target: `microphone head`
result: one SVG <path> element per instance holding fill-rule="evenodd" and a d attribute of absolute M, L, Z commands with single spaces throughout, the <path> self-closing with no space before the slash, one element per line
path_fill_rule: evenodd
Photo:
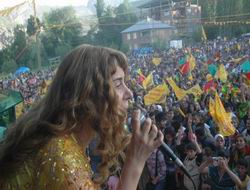
<path fill-rule="evenodd" d="M 140 117 L 140 124 L 142 128 L 144 121 L 145 123 L 146 118 L 146 114 L 143 112 L 141 112 Z M 132 132 L 132 119 L 130 116 L 127 121 L 127 125 L 129 132 Z"/>

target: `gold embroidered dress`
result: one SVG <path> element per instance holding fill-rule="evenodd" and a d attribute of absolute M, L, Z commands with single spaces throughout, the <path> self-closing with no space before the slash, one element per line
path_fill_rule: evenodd
<path fill-rule="evenodd" d="M 4 179 L 4 185 L 0 188 L 11 190 L 24 190 L 28 189 L 43 190 L 71 190 L 75 189 L 80 190 L 93 190 L 100 189 L 91 181 L 92 173 L 88 159 L 84 152 L 78 144 L 72 134 L 58 137 L 52 138 L 46 146 L 40 150 L 36 156 L 25 162 L 21 168 L 15 171 L 8 179 Z"/>

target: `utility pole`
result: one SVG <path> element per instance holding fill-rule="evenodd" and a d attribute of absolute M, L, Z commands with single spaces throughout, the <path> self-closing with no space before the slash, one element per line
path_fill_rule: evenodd
<path fill-rule="evenodd" d="M 37 27 L 39 27 L 37 21 L 36 6 L 35 0 L 32 0 L 33 9 L 35 21 L 35 28 L 37 28 L 39 29 L 35 31 L 35 36 L 36 42 L 37 52 L 36 50 L 37 61 L 38 69 L 41 69 L 41 62 L 40 47 L 40 40 L 38 34 L 39 36 L 39 32 L 40 28 Z"/>

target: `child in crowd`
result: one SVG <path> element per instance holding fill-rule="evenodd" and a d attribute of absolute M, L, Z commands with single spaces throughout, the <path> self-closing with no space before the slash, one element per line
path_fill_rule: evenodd
<path fill-rule="evenodd" d="M 245 190 L 247 189 L 247 185 L 250 180 L 250 177 L 247 175 L 248 171 L 248 164 L 247 160 L 243 159 L 241 159 L 237 161 L 236 168 L 238 175 L 239 179 L 240 177 L 241 182 L 241 186 L 237 186 L 237 190 Z"/>
<path fill-rule="evenodd" d="M 190 140 L 191 140 L 191 144 L 190 142 L 186 147 L 186 157 L 184 161 L 184 164 L 192 178 L 195 184 L 197 190 L 198 188 L 200 183 L 199 166 L 201 164 L 202 160 L 202 152 L 200 148 L 195 135 L 193 134 L 192 134 L 188 136 L 192 136 Z M 186 190 L 194 189 L 192 181 L 185 175 L 184 178 L 184 186 Z"/>

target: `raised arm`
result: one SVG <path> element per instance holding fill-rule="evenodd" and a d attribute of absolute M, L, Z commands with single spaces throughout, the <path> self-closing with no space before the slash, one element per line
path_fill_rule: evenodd
<path fill-rule="evenodd" d="M 228 166 L 225 160 L 223 159 L 221 160 L 219 160 L 219 165 L 221 165 L 225 170 L 237 186 L 241 187 L 242 184 L 241 181 L 238 176 L 231 171 Z"/>
<path fill-rule="evenodd" d="M 200 165 L 199 170 L 200 173 L 208 174 L 208 166 L 213 163 L 213 160 L 211 156 L 210 158 L 209 158 L 204 162 Z"/>

